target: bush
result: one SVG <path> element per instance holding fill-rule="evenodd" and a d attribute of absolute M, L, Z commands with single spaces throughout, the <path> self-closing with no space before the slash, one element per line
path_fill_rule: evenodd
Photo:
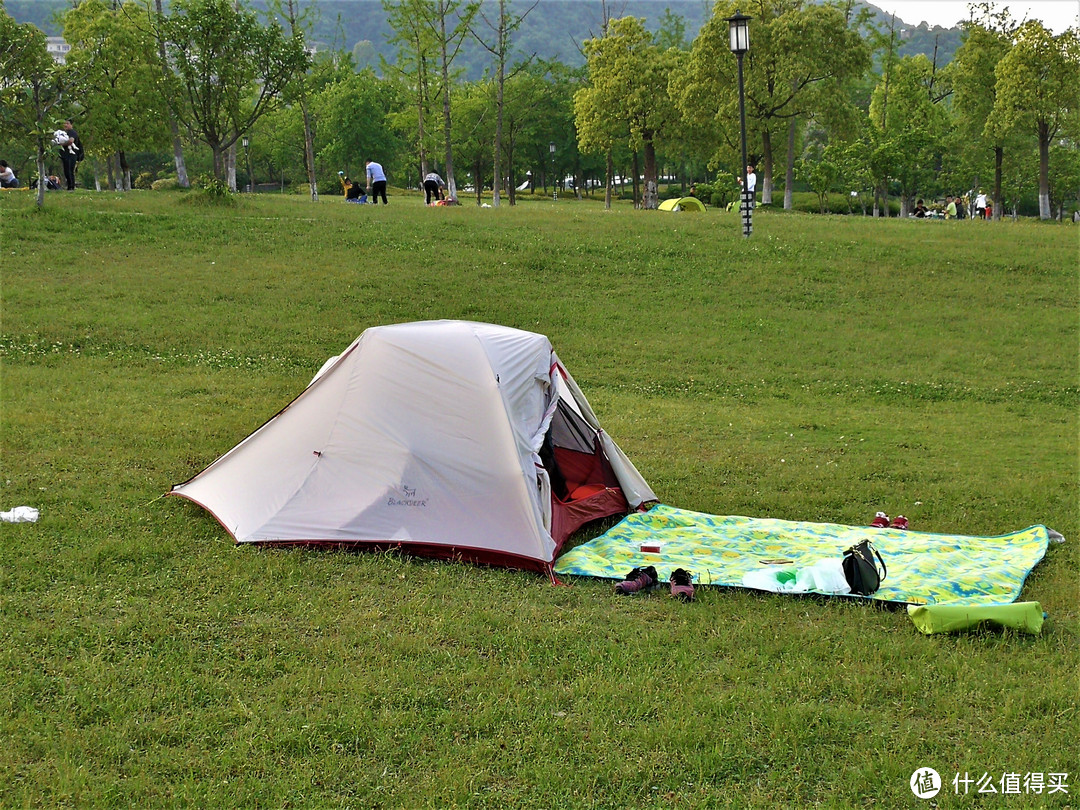
<path fill-rule="evenodd" d="M 204 175 L 195 179 L 193 183 L 194 193 L 184 198 L 185 202 L 192 204 L 225 207 L 234 207 L 238 205 L 236 197 L 225 182 L 211 175 Z"/>
<path fill-rule="evenodd" d="M 711 183 L 702 182 L 696 183 L 696 196 L 708 205 L 715 208 L 723 209 L 731 202 L 738 199 L 738 186 L 732 184 L 730 175 L 726 175 Z"/>
<path fill-rule="evenodd" d="M 152 188 L 154 183 L 153 172 L 145 171 L 138 174 L 138 175 L 133 182 L 133 188 L 138 189 L 146 190 Z"/>
<path fill-rule="evenodd" d="M 166 190 L 175 190 L 179 188 L 179 181 L 177 177 L 164 177 L 153 181 L 150 186 L 151 189 L 155 191 Z"/>

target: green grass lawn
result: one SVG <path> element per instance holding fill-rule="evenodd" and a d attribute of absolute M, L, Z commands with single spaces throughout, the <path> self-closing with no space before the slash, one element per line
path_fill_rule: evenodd
<path fill-rule="evenodd" d="M 734 213 L 662 214 L 559 199 L 496 209 L 426 209 L 416 196 L 394 196 L 387 208 L 259 194 L 226 209 L 186 204 L 182 193 L 51 194 L 40 212 L 29 195 L 0 195 L 2 413 L 0 507 L 38 506 L 40 523 L 0 526 L 0 807 L 215 807 L 490 808 L 919 807 L 907 783 L 916 767 L 935 767 L 947 782 L 935 806 L 1072 807 L 1080 790 L 1078 724 L 1078 227 L 1058 224 L 921 222 L 758 212 L 753 238 L 742 240 Z M 665 503 L 704 512 L 866 524 L 877 509 L 908 515 L 914 530 L 981 535 L 1044 523 L 1067 536 L 1030 575 L 1021 598 L 1040 601 L 1050 616 L 1039 638 L 1005 633 L 922 637 L 903 612 L 847 602 L 702 588 L 692 606 L 665 597 L 615 598 L 609 582 L 579 581 L 558 589 L 537 575 L 371 554 L 241 548 L 198 506 L 160 495 L 235 445 L 300 392 L 323 362 L 371 325 L 440 317 L 489 321 L 547 334 L 607 428 Z M 1068 772 L 1068 794 L 955 795 L 951 779 Z"/>

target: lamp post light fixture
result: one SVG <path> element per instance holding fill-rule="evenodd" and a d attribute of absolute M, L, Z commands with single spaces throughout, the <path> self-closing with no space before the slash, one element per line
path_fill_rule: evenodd
<path fill-rule="evenodd" d="M 742 179 L 740 213 L 744 238 L 752 234 L 752 217 L 754 198 L 754 193 L 748 189 L 747 157 L 743 57 L 749 49 L 749 22 L 751 18 L 737 10 L 735 15 L 726 19 L 729 23 L 730 49 L 737 59 L 738 69 L 739 108 L 741 132 L 742 162 Z"/>
<path fill-rule="evenodd" d="M 553 202 L 557 202 L 558 196 L 558 189 L 557 180 L 555 174 L 555 160 L 556 146 L 555 142 L 549 142 L 549 152 L 551 156 L 553 193 Z"/>
<path fill-rule="evenodd" d="M 246 136 L 242 138 L 242 146 L 245 152 L 248 174 L 248 178 L 249 182 L 247 188 L 249 193 L 253 192 L 253 178 L 251 166 L 249 146 L 250 146 L 250 139 Z"/>

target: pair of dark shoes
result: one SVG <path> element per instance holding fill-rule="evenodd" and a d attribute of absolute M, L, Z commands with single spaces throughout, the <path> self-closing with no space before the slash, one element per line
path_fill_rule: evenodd
<path fill-rule="evenodd" d="M 659 584 L 659 580 L 657 572 L 654 566 L 648 566 L 644 568 L 635 568 L 627 574 L 623 581 L 615 585 L 615 593 L 622 595 L 629 595 L 653 591 Z M 670 578 L 670 591 L 672 596 L 681 599 L 686 602 L 694 601 L 694 588 L 691 574 L 680 568 L 673 571 Z"/>
<path fill-rule="evenodd" d="M 909 520 L 901 514 L 890 520 L 889 516 L 883 511 L 878 511 L 875 516 L 874 520 L 870 524 L 871 527 L 882 528 L 889 528 L 903 530 L 909 530 Z"/>

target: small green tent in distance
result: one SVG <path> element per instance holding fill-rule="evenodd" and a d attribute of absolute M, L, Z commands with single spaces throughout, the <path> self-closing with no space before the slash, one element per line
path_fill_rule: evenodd
<path fill-rule="evenodd" d="M 659 210 L 678 212 L 679 211 L 689 211 L 704 212 L 706 209 L 705 205 L 695 197 L 684 197 L 665 200 L 659 204 Z"/>

